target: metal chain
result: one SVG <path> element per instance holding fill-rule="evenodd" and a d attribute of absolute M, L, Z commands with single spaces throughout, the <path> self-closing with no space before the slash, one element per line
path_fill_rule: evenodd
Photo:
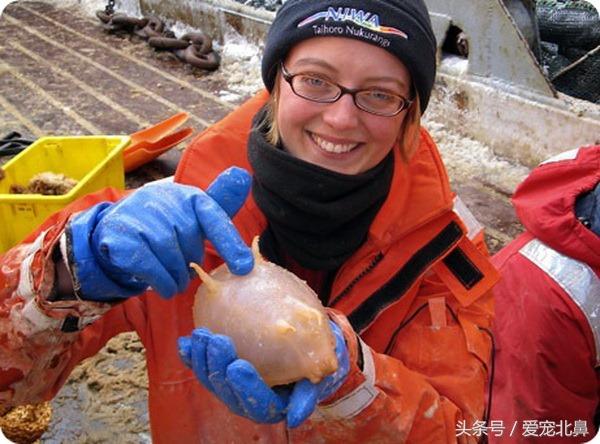
<path fill-rule="evenodd" d="M 105 13 L 108 15 L 113 15 L 114 13 L 115 0 L 108 0 L 105 9 Z"/>

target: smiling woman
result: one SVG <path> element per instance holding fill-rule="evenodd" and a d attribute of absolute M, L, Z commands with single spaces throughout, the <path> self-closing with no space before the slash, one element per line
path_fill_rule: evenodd
<path fill-rule="evenodd" d="M 283 145 L 295 157 L 339 173 L 356 174 L 365 172 L 383 160 L 399 139 L 406 113 L 403 109 L 410 91 L 411 80 L 410 73 L 400 60 L 387 51 L 369 44 L 345 38 L 323 37 L 302 41 L 291 50 L 283 67 L 296 75 L 301 74 L 304 82 L 311 81 L 311 94 L 315 89 L 315 82 L 326 82 L 336 94 L 325 96 L 322 101 L 317 97 L 310 100 L 306 94 L 298 94 L 298 87 L 292 89 L 293 83 L 286 82 L 285 75 L 279 76 L 279 97 L 274 96 L 275 114 Z M 355 95 L 341 93 L 340 85 L 361 92 Z M 303 85 L 301 91 L 306 91 L 308 87 Z M 350 58 L 345 55 L 350 53 L 354 55 Z"/>
<path fill-rule="evenodd" d="M 491 324 L 491 288 L 497 278 L 486 257 L 482 233 L 466 222 L 473 220 L 459 204 L 453 212 L 453 194 L 435 144 L 419 123 L 428 103 L 435 75 L 436 42 L 423 0 L 288 0 L 278 11 L 266 40 L 261 74 L 267 89 L 196 138 L 186 150 L 173 182 L 144 187 L 123 198 L 111 191 L 87 197 L 50 219 L 40 232 L 2 257 L 0 271 L 0 331 L 7 332 L 0 341 L 0 404 L 9 405 L 46 399 L 56 392 L 76 363 L 97 351 L 112 336 L 124 330 L 136 330 L 147 349 L 150 417 L 154 442 L 244 442 L 250 439 L 265 442 L 434 442 L 439 443 L 474 442 L 477 437 L 456 436 L 457 421 L 468 426 L 485 419 L 486 388 L 491 342 L 485 331 Z M 199 280 L 190 281 L 189 262 L 200 263 L 208 273 L 225 262 L 232 274 L 247 275 L 255 265 L 247 244 L 258 234 L 260 255 L 307 281 L 330 319 L 319 323 L 336 352 L 332 373 L 307 380 L 290 374 L 279 380 L 290 384 L 269 386 L 245 352 L 236 349 L 234 339 L 193 324 L 191 305 Z M 259 284 L 252 295 L 279 315 L 284 311 Z M 244 314 L 259 332 L 268 327 L 264 309 Z M 219 321 L 235 324 L 236 303 L 218 310 Z M 284 360 L 299 349 L 293 335 L 286 350 L 272 358 Z M 249 349 L 259 351 L 267 345 L 257 338 Z"/>

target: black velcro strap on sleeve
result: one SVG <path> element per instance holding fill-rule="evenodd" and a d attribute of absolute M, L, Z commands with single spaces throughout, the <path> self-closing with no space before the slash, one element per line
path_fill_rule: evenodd
<path fill-rule="evenodd" d="M 443 262 L 459 281 L 463 284 L 466 289 L 470 289 L 483 279 L 484 275 L 471 261 L 463 251 L 459 248 L 454 248 L 443 260 Z"/>

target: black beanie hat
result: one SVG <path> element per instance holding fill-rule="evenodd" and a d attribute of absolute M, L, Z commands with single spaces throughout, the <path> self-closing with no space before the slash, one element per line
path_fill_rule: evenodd
<path fill-rule="evenodd" d="M 284 59 L 291 48 L 301 41 L 318 36 L 338 36 L 358 39 L 378 46 L 390 52 L 401 60 L 410 72 L 413 83 L 419 95 L 422 112 L 426 109 L 435 78 L 436 64 L 436 42 L 428 12 L 423 0 L 371 0 L 367 1 L 337 0 L 326 1 L 316 0 L 288 0 L 278 11 L 267 35 L 262 64 L 262 77 L 267 89 L 272 92 L 279 63 Z"/>

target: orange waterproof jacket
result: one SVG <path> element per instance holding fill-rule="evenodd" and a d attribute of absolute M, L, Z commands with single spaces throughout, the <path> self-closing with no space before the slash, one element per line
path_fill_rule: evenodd
<path fill-rule="evenodd" d="M 178 336 L 189 335 L 193 328 L 192 315 L 193 294 L 200 283 L 195 279 L 186 292 L 168 301 L 150 291 L 114 306 L 84 301 L 47 302 L 55 278 L 51 252 L 61 240 L 65 224 L 73 213 L 99 201 L 117 199 L 120 193 L 110 190 L 83 199 L 53 217 L 27 242 L 6 253 L 0 262 L 0 404 L 11 405 L 48 399 L 57 392 L 74 366 L 83 359 L 96 353 L 112 336 L 124 331 L 136 330 L 145 346 L 149 379 L 149 409 L 154 443 L 181 442 L 229 443 L 262 442 L 354 442 L 433 443 L 476 442 L 474 435 L 455 431 L 459 420 L 470 424 L 484 417 L 484 402 L 491 345 L 486 329 L 490 326 L 492 312 L 491 289 L 497 275 L 485 256 L 480 229 L 460 204 L 454 204 L 445 171 L 435 145 L 423 129 L 420 147 L 407 165 L 397 155 L 390 194 L 370 227 L 368 239 L 339 270 L 332 286 L 331 315 L 343 328 L 353 364 L 345 384 L 300 427 L 289 431 L 282 425 L 259 425 L 231 414 L 220 401 L 204 390 L 191 371 L 179 361 L 176 344 Z M 174 180 L 204 188 L 224 169 L 234 164 L 251 170 L 246 157 L 246 141 L 252 118 L 267 97 L 264 92 L 197 137 L 183 156 Z M 247 243 L 266 227 L 266 220 L 251 197 L 233 220 Z M 210 270 L 221 262 L 209 248 L 204 266 Z M 469 238 L 469 229 L 475 237 L 479 250 Z"/>

